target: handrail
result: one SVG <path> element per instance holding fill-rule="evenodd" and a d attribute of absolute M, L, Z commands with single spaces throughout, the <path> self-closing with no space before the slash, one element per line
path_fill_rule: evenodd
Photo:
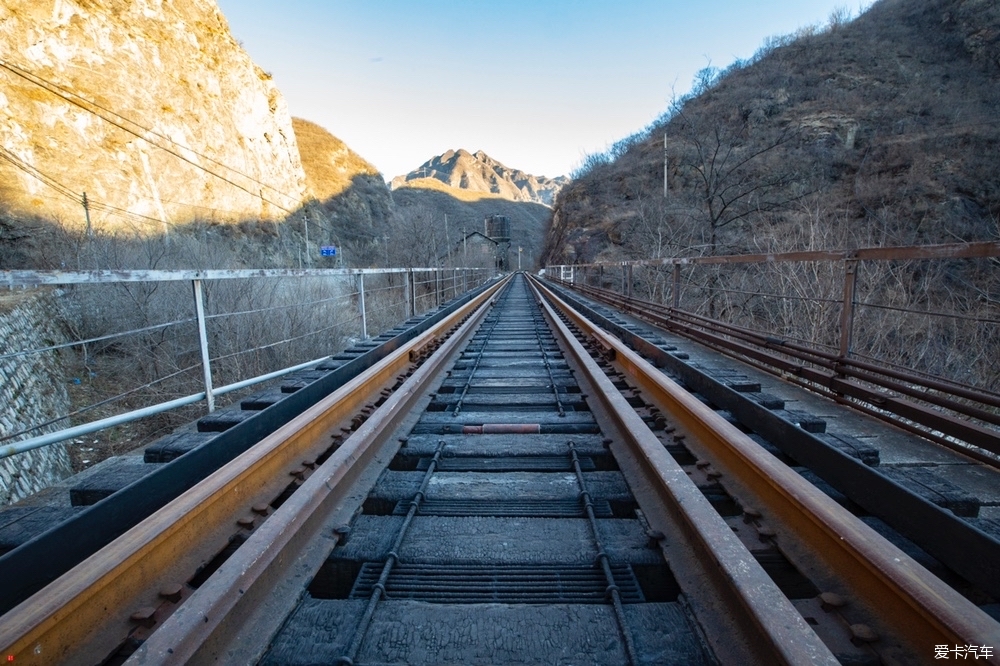
<path fill-rule="evenodd" d="M 849 250 L 828 250 L 685 257 L 674 257 L 658 259 L 572 264 L 555 264 L 545 267 L 554 270 L 564 266 L 583 268 L 607 266 L 663 266 L 698 264 L 771 263 L 815 261 L 874 260 L 888 261 L 922 259 L 947 259 L 1000 257 L 1000 241 L 908 246 L 872 247 Z"/>

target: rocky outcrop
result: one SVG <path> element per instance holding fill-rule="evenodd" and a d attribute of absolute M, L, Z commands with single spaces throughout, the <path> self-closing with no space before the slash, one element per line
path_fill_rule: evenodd
<path fill-rule="evenodd" d="M 83 225 L 82 192 L 87 192 L 93 225 L 153 232 L 194 219 L 219 221 L 282 217 L 299 206 L 305 195 L 305 180 L 288 110 L 270 75 L 256 66 L 230 33 L 226 22 L 213 0 L 87 0 L 11 0 L 0 4 L 0 200 L 13 211 L 57 218 L 69 225 Z"/>
<path fill-rule="evenodd" d="M 434 183 L 427 183 L 427 178 L 439 181 L 452 188 L 474 193 L 489 194 L 513 201 L 539 203 L 551 206 L 559 190 L 570 181 L 564 176 L 553 178 L 531 175 L 519 170 L 509 168 L 480 151 L 473 153 L 461 149 L 457 151 L 450 150 L 427 161 L 417 169 L 403 176 L 392 179 L 392 188 L 409 187 L 435 188 Z"/>

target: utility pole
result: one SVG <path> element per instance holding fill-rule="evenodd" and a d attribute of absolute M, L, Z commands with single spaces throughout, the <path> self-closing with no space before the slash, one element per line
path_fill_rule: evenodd
<path fill-rule="evenodd" d="M 668 198 L 668 163 L 667 140 L 667 134 L 664 130 L 664 149 L 663 158 L 664 170 L 663 193 L 664 198 Z"/>
<path fill-rule="evenodd" d="M 91 220 L 89 210 L 89 203 L 86 192 L 83 192 L 82 197 L 82 202 L 85 213 L 86 223 L 86 235 L 91 238 L 93 234 Z"/>
<path fill-rule="evenodd" d="M 311 212 L 308 208 L 303 211 L 305 250 L 306 256 L 306 266 L 311 268 L 311 257 L 309 249 L 309 219 Z"/>
<path fill-rule="evenodd" d="M 444 214 L 444 219 L 446 236 L 447 254 L 449 266 L 452 262 L 452 249 L 450 241 L 450 235 L 449 231 L 448 218 L 447 214 Z"/>
<path fill-rule="evenodd" d="M 521 258 L 523 250 L 523 247 L 518 246 L 518 271 L 521 271 Z"/>

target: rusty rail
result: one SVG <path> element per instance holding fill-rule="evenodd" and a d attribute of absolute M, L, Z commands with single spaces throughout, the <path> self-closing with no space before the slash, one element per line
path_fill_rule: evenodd
<path fill-rule="evenodd" d="M 184 586 L 179 584 L 224 546 L 235 525 L 251 527 L 269 512 L 266 503 L 284 488 L 292 477 L 303 479 L 307 476 L 306 460 L 315 465 L 315 456 L 330 448 L 330 437 L 364 405 L 410 365 L 409 353 L 448 330 L 496 295 L 503 283 L 498 283 L 420 336 L 406 344 L 271 435 L 0 618 L 0 647 L 19 664 L 99 663 L 107 657 L 107 641 L 124 641 L 138 622 L 158 622 L 166 601 L 180 601 L 176 594 L 163 594 Z M 247 542 L 273 538 L 277 532 L 290 536 L 282 527 L 291 512 L 313 495 L 304 488 L 336 482 L 366 457 L 366 447 L 357 444 L 379 419 L 367 420 L 303 485 Z M 415 399 L 410 380 L 388 398 L 395 402 Z M 393 420 L 405 415 L 407 409 L 398 407 L 381 411 Z"/>
<path fill-rule="evenodd" d="M 567 305 L 556 294 L 539 284 L 549 298 L 586 335 L 600 339 L 602 347 L 614 349 L 616 364 L 662 409 L 668 412 L 707 448 L 767 505 L 760 508 L 779 519 L 813 547 L 815 551 L 850 589 L 853 597 L 865 600 L 896 632 L 916 645 L 949 644 L 1000 644 L 1000 625 L 967 599 L 928 572 L 923 567 L 798 475 L 616 338 L 608 334 Z"/>
<path fill-rule="evenodd" d="M 709 574 L 720 597 L 719 602 L 733 625 L 758 633 L 756 655 L 762 662 L 788 664 L 837 664 L 837 660 L 707 500 L 663 446 L 555 312 L 556 307 L 590 337 L 598 338 L 605 349 L 614 349 L 618 359 L 625 347 L 602 332 L 541 284 L 534 282 L 535 293 L 544 293 L 541 304 L 577 362 L 596 389 L 597 397 L 620 426 L 634 458 L 639 461 L 646 480 L 651 483 L 665 505 L 673 508 L 685 526 L 696 556 L 712 563 Z"/>
<path fill-rule="evenodd" d="M 806 387 L 825 389 L 828 397 L 904 428 L 981 462 L 1000 467 L 1000 402 L 1000 398 L 982 390 L 947 380 L 929 378 L 913 373 L 879 366 L 867 361 L 848 358 L 762 333 L 644 300 L 624 298 L 614 292 L 584 285 L 563 285 L 717 350 L 749 360 L 764 370 L 796 379 Z"/>
<path fill-rule="evenodd" d="M 961 243 L 915 246 L 873 247 L 850 250 L 829 250 L 706 256 L 667 258 L 618 262 L 611 264 L 601 262 L 597 263 L 574 264 L 574 268 L 598 267 L 611 265 L 652 266 L 751 263 L 776 263 L 814 261 L 877 260 L 886 261 L 924 259 L 955 259 L 1000 257 L 1000 242 L 987 242 Z M 547 268 L 559 269 L 561 265 L 555 265 Z"/>

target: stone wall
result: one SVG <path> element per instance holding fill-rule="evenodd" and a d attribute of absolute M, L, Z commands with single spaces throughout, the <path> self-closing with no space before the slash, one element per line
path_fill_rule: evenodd
<path fill-rule="evenodd" d="M 0 359 L 0 437 L 68 413 L 70 404 L 60 366 L 59 351 Z M 34 290 L 26 292 L 8 292 L 0 296 L 0 356 L 47 347 L 66 341 L 58 323 L 57 292 L 50 290 Z M 0 505 L 9 504 L 48 486 L 71 473 L 71 461 L 64 444 L 55 444 L 0 460 Z M 66 424 L 58 424 L 0 443 L 4 444 L 60 429 Z"/>

